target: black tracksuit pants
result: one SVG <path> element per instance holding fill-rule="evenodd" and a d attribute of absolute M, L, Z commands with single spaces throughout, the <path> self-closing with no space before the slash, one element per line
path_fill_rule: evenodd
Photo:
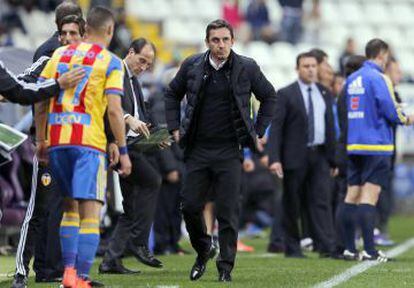
<path fill-rule="evenodd" d="M 35 256 L 33 266 L 37 279 L 62 277 L 63 267 L 61 260 L 61 255 L 59 231 L 62 214 L 62 196 L 57 188 L 57 184 L 49 168 L 40 166 L 35 155 L 33 162 L 32 183 L 31 194 L 24 221 L 21 228 L 19 242 L 16 257 L 16 273 L 29 276 L 29 264 L 33 255 Z"/>

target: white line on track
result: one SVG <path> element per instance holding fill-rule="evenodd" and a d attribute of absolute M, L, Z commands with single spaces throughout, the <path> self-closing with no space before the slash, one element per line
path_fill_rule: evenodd
<path fill-rule="evenodd" d="M 338 285 L 343 283 L 347 281 L 351 278 L 359 274 L 360 274 L 369 269 L 382 263 L 381 262 L 373 261 L 365 261 L 350 268 L 326 281 L 320 283 L 312 287 L 315 288 L 330 288 Z M 385 254 L 389 257 L 393 258 L 398 256 L 402 254 L 410 249 L 414 247 L 414 238 L 412 238 L 390 250 Z"/>

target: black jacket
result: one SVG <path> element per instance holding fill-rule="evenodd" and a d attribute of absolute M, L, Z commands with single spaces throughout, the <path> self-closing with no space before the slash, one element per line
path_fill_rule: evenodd
<path fill-rule="evenodd" d="M 40 57 L 45 56 L 51 57 L 55 50 L 61 46 L 61 44 L 59 40 L 59 33 L 56 31 L 53 35 L 40 46 L 37 49 L 34 54 L 33 61 L 33 62 L 37 62 Z"/>
<path fill-rule="evenodd" d="M 284 169 L 295 169 L 303 166 L 306 162 L 308 135 L 308 127 L 306 110 L 301 91 L 297 81 L 278 91 L 277 96 L 276 113 L 271 125 L 268 145 L 269 163 L 281 162 Z M 331 167 L 336 167 L 335 162 L 335 133 L 332 106 L 333 97 L 327 89 L 318 83 L 317 86 L 326 103 L 325 122 L 325 138 L 324 153 Z"/>
<path fill-rule="evenodd" d="M 336 162 L 338 166 L 340 175 L 346 175 L 347 165 L 347 161 L 348 159 L 346 146 L 347 144 L 347 116 L 346 97 L 344 91 L 342 91 L 338 97 L 337 103 L 338 119 L 340 130 L 340 135 L 336 147 Z"/>
<path fill-rule="evenodd" d="M 11 102 L 27 105 L 35 103 L 53 97 L 59 93 L 60 89 L 58 82 L 54 79 L 49 79 L 42 83 L 26 83 L 17 79 L 15 75 L 14 75 L 6 69 L 0 60 L 0 94 L 4 96 L 5 98 Z"/>
<path fill-rule="evenodd" d="M 253 148 L 256 139 L 256 135 L 263 136 L 268 125 L 272 119 L 275 111 L 276 93 L 271 83 L 267 80 L 254 60 L 232 52 L 229 59 L 230 69 L 229 80 L 233 98 L 235 105 L 240 113 L 240 117 L 250 140 L 249 146 Z M 209 60 L 209 51 L 204 53 L 193 55 L 184 61 L 175 77 L 171 82 L 166 90 L 165 97 L 166 118 L 168 129 L 172 131 L 180 128 L 180 147 L 188 147 L 193 137 L 191 129 L 196 116 L 197 107 L 203 94 L 203 87 L 205 82 L 209 76 L 208 70 Z M 250 115 L 250 100 L 252 91 L 261 103 L 257 116 L 255 124 Z M 180 107 L 181 101 L 186 94 L 187 102 L 183 119 L 181 122 Z"/>

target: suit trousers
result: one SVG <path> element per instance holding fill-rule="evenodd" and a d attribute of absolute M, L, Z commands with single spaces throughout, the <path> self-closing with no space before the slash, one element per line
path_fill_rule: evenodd
<path fill-rule="evenodd" d="M 204 205 L 208 200 L 210 187 L 214 193 L 215 211 L 219 226 L 219 236 L 220 254 L 217 260 L 217 269 L 222 270 L 231 271 L 234 265 L 237 248 L 238 224 L 239 215 L 241 179 L 242 165 L 237 151 L 233 154 L 237 156 L 227 159 L 223 158 L 209 157 L 212 155 L 218 155 L 212 150 L 210 155 L 207 149 L 202 155 L 199 153 L 190 153 L 185 162 L 186 166 L 186 175 L 182 193 L 182 210 L 187 229 L 189 233 L 191 244 L 198 254 L 199 257 L 204 257 L 208 251 L 212 242 L 211 236 L 206 233 L 206 227 L 203 216 Z"/>
<path fill-rule="evenodd" d="M 128 246 L 132 250 L 138 246 L 148 246 L 148 241 L 151 228 L 153 221 L 158 196 L 161 185 L 162 179 L 160 175 L 144 154 L 133 151 L 129 151 L 129 155 L 132 163 L 132 172 L 128 177 L 119 179 L 123 197 L 123 205 L 124 213 L 120 216 L 104 257 L 104 261 L 111 261 L 119 258 L 123 255 L 129 240 L 132 245 Z"/>
<path fill-rule="evenodd" d="M 334 238 L 333 217 L 330 186 L 331 188 L 331 182 L 329 166 L 322 149 L 316 148 L 314 149 L 308 149 L 308 153 L 306 163 L 300 167 L 295 169 L 286 169 L 284 175 L 283 183 L 284 189 L 282 199 L 283 211 L 282 224 L 285 234 L 285 255 L 293 255 L 301 253 L 300 242 L 301 236 L 298 223 L 301 213 L 301 207 L 306 207 L 311 235 L 318 244 L 319 253 L 334 253 Z"/>
<path fill-rule="evenodd" d="M 154 221 L 155 245 L 154 252 L 159 253 L 171 252 L 173 253 L 177 252 L 179 242 L 181 235 L 181 228 L 182 216 L 180 212 L 180 201 L 181 203 L 180 192 L 182 187 L 181 183 L 168 183 L 166 180 L 162 185 L 157 205 L 157 212 Z"/>

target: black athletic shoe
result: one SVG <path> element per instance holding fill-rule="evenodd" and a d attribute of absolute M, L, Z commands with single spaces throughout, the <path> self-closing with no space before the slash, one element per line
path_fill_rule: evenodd
<path fill-rule="evenodd" d="M 27 277 L 21 274 L 15 274 L 14 279 L 12 283 L 12 288 L 26 288 L 27 286 L 28 281 Z"/>

